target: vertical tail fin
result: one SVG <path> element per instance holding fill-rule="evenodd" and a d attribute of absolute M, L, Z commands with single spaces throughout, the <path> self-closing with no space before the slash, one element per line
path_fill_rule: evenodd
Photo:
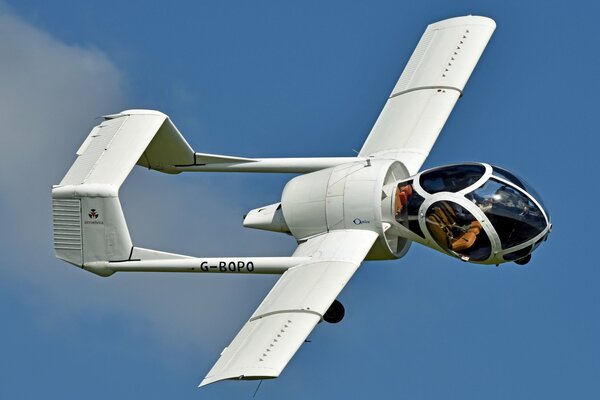
<path fill-rule="evenodd" d="M 106 117 L 104 122 L 94 128 L 77 152 L 78 157 L 61 182 L 52 189 L 53 232 L 55 253 L 58 258 L 86 269 L 86 264 L 101 261 L 120 261 L 132 259 L 133 246 L 118 196 L 119 188 L 136 163 L 167 172 L 174 172 L 168 168 L 174 165 L 193 164 L 194 152 L 165 114 L 147 110 L 131 110 Z M 110 275 L 111 271 L 90 270 L 101 275 Z"/>
<path fill-rule="evenodd" d="M 70 185 L 55 187 L 52 192 L 53 200 L 53 223 L 55 252 L 57 257 L 68 262 L 82 267 L 87 263 L 99 261 L 119 261 L 128 260 L 132 252 L 133 246 L 119 200 L 117 187 L 109 185 Z"/>

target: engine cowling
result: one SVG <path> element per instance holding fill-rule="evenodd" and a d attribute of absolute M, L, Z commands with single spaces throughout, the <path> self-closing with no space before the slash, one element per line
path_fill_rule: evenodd
<path fill-rule="evenodd" d="M 286 224 L 291 234 L 299 241 L 333 230 L 348 229 L 363 229 L 377 232 L 380 237 L 368 254 L 367 259 L 395 259 L 401 257 L 408 249 L 410 241 L 397 235 L 385 232 L 394 219 L 391 213 L 393 197 L 393 183 L 408 177 L 408 171 L 400 162 L 389 160 L 371 160 L 344 164 L 297 177 L 288 182 L 283 191 L 281 207 Z M 391 190 L 384 190 L 388 185 Z"/>

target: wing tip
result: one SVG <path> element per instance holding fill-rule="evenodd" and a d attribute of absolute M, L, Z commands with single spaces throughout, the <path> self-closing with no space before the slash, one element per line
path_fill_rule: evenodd
<path fill-rule="evenodd" d="M 454 17 L 435 22 L 429 25 L 428 29 L 441 29 L 453 26 L 460 25 L 482 25 L 487 26 L 494 29 L 496 28 L 496 22 L 492 18 L 484 16 L 470 15 L 462 16 Z"/>
<path fill-rule="evenodd" d="M 217 381 L 218 380 L 211 380 L 207 378 L 206 378 L 201 381 L 201 383 L 196 387 L 200 388 L 208 385 Z"/>
<path fill-rule="evenodd" d="M 223 375 L 223 376 L 206 376 L 198 386 L 200 388 L 208 385 L 213 383 L 225 380 L 258 380 L 275 379 L 280 375 L 250 375 L 232 376 L 228 376 Z"/>

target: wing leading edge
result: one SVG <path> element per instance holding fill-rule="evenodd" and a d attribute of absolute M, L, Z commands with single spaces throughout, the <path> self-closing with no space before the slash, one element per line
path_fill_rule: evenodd
<path fill-rule="evenodd" d="M 429 25 L 419 42 L 372 129 L 359 154 L 360 157 L 382 157 L 396 159 L 404 163 L 411 174 L 417 173 L 428 155 L 451 112 L 496 27 L 495 22 L 491 18 L 476 16 L 466 16 L 447 19 Z"/>
<path fill-rule="evenodd" d="M 363 230 L 342 230 L 331 232 L 311 239 L 299 245 L 293 256 L 312 257 L 309 262 L 290 269 L 284 273 L 248 321 L 221 355 L 216 363 L 201 383 L 200 386 L 227 379 L 261 379 L 278 377 L 293 356 L 314 328 L 318 324 L 329 307 L 358 268 L 377 238 L 377 233 Z"/>

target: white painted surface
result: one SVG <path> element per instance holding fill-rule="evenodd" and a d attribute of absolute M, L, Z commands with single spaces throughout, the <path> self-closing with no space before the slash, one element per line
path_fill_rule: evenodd
<path fill-rule="evenodd" d="M 223 379 L 247 379 L 274 378 L 278 376 L 355 272 L 378 236 L 375 232 L 354 230 L 344 230 L 331 232 L 311 239 L 299 246 L 293 256 L 311 256 L 311 261 L 290 269 L 282 276 L 249 320 L 226 349 L 199 386 L 203 386 Z"/>
<path fill-rule="evenodd" d="M 429 25 L 424 33 L 377 120 L 359 154 L 360 157 L 392 158 L 401 161 L 408 169 L 411 174 L 416 174 L 428 155 L 465 85 L 495 29 L 495 22 L 489 18 L 476 16 L 467 16 L 448 19 Z"/>

